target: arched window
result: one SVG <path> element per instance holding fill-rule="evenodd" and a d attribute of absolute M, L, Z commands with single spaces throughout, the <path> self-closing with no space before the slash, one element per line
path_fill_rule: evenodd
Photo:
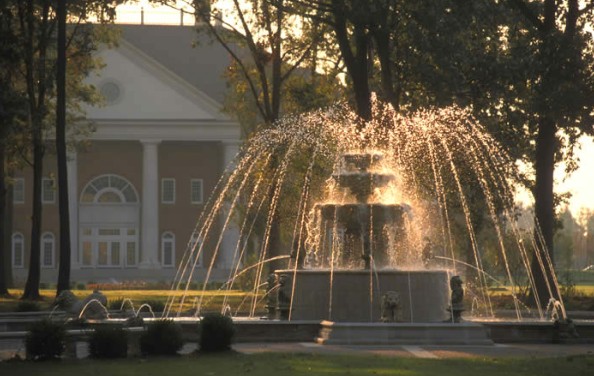
<path fill-rule="evenodd" d="M 53 268 L 55 260 L 55 239 L 53 233 L 47 232 L 42 235 L 41 242 L 41 266 L 45 268 Z"/>
<path fill-rule="evenodd" d="M 12 236 L 12 266 L 16 268 L 24 268 L 24 246 L 25 248 L 24 240 L 24 236 L 20 233 L 14 233 Z"/>
<path fill-rule="evenodd" d="M 102 175 L 92 180 L 84 189 L 81 198 L 81 202 L 86 203 L 106 204 L 137 203 L 138 201 L 138 197 L 136 192 L 132 185 L 125 179 L 116 175 Z"/>
<path fill-rule="evenodd" d="M 166 232 L 162 234 L 161 240 L 162 260 L 162 267 L 175 267 L 175 235 L 170 232 Z"/>

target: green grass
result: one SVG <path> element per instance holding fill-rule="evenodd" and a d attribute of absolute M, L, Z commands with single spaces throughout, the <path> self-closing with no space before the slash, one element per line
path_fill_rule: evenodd
<path fill-rule="evenodd" d="M 100 291 L 108 298 L 108 303 L 120 299 L 131 299 L 136 309 L 144 302 L 157 301 L 165 303 L 171 294 L 175 295 L 177 303 L 184 292 L 183 291 L 157 290 L 104 290 Z M 203 311 L 216 310 L 220 310 L 224 298 L 227 297 L 227 302 L 234 312 L 238 307 L 248 311 L 251 302 L 252 293 L 236 290 L 227 291 L 215 290 L 206 290 L 202 302 Z M 18 289 L 12 289 L 8 291 L 13 296 L 9 298 L 4 297 L 0 297 L 0 312 L 13 312 L 20 301 L 19 299 L 23 291 Z M 51 310 L 55 295 L 55 290 L 44 290 L 40 290 L 43 299 L 39 302 L 43 310 Z M 188 292 L 184 305 L 183 310 L 187 310 L 191 308 L 196 298 L 202 294 L 202 290 L 192 290 Z M 90 290 L 71 290 L 81 300 L 93 292 Z M 264 302 L 260 302 L 260 307 L 258 311 L 263 309 Z"/>
<path fill-rule="evenodd" d="M 407 358 L 370 355 L 345 354 L 341 355 L 270 353 L 253 355 L 233 354 L 188 356 L 168 358 L 130 359 L 113 361 L 79 360 L 37 363 L 29 362 L 8 362 L 0 363 L 0 373 L 4 376 L 16 375 L 95 376 L 130 376 L 173 375 L 178 376 L 219 375 L 267 375 L 282 376 L 305 375 L 309 376 L 322 375 L 391 375 L 414 376 L 420 375 L 459 376 L 502 376 L 526 375 L 553 376 L 565 375 L 580 376 L 590 375 L 594 365 L 594 356 L 579 356 L 560 358 L 514 358 L 429 359 Z"/>

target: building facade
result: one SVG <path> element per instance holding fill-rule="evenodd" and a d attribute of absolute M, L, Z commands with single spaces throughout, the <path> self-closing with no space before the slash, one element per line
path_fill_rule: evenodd
<path fill-rule="evenodd" d="M 192 237 L 198 218 L 215 186 L 227 167 L 232 165 L 240 144 L 240 126 L 221 112 L 225 83 L 222 73 L 230 59 L 222 49 L 212 44 L 192 49 L 192 42 L 197 36 L 192 27 L 128 25 L 122 27 L 122 39 L 117 48 L 98 51 L 106 67 L 88 79 L 105 97 L 105 105 L 86 108 L 86 114 L 94 130 L 75 152 L 71 152 L 68 161 L 72 257 L 72 281 L 127 281 L 140 280 L 167 281 L 172 279 L 188 245 L 197 240 Z M 59 227 L 56 179 L 57 169 L 55 156 L 49 151 L 44 163 L 42 239 L 41 248 L 42 282 L 56 282 L 59 250 Z M 32 172 L 26 170 L 16 175 L 13 190 L 12 266 L 16 283 L 26 280 L 30 241 L 30 219 L 32 204 Z M 234 231 L 229 231 L 224 237 L 222 252 L 215 261 L 214 279 L 219 270 L 221 277 L 230 267 L 229 255 Z M 203 269 L 212 262 L 208 251 L 198 263 L 198 268 Z"/>

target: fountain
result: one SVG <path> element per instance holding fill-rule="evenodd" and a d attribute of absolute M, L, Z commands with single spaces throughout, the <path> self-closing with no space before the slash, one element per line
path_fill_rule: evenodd
<path fill-rule="evenodd" d="M 250 139 L 209 200 L 191 238 L 202 240 L 190 242 L 172 285 L 172 291 L 164 311 L 165 317 L 180 317 L 187 309 L 186 299 L 196 278 L 197 260 L 203 260 L 202 293 L 196 299 L 196 317 L 206 311 L 207 284 L 222 258 L 230 266 L 221 294 L 232 293 L 239 281 L 251 274 L 253 282 L 242 301 L 234 306 L 225 295 L 220 311 L 224 313 L 243 311 L 247 319 L 285 320 L 291 322 L 332 320 L 334 326 L 344 323 L 379 325 L 430 325 L 438 333 L 444 325 L 466 325 L 469 320 L 461 315 L 472 313 L 484 319 L 496 319 L 490 289 L 494 282 L 507 289 L 516 320 L 526 319 L 546 320 L 546 313 L 534 288 L 535 282 L 529 267 L 537 242 L 532 229 L 524 229 L 517 220 L 513 199 L 515 190 L 510 176 L 513 163 L 467 110 L 454 107 L 399 114 L 388 106 L 374 100 L 373 120 L 362 125 L 359 118 L 344 104 L 321 110 L 282 119 L 275 127 L 258 133 Z M 454 302 L 450 288 L 451 276 L 460 276 L 466 292 Z M 229 231 L 238 235 L 231 252 L 222 237 Z M 548 296 L 560 296 L 557 281 L 549 284 Z M 535 297 L 530 310 L 523 301 L 529 289 Z M 543 258 L 540 265 L 549 267 L 551 261 Z M 224 242 L 227 247 L 226 255 L 221 256 Z M 278 262 L 285 263 L 280 267 L 271 267 Z"/>
<path fill-rule="evenodd" d="M 244 340 L 269 341 L 306 341 L 318 334 L 318 342 L 357 344 L 486 344 L 501 342 L 567 340 L 576 330 L 593 338 L 594 325 L 567 318 L 556 281 L 549 283 L 545 308 L 538 303 L 544 299 L 526 300 L 526 291 L 537 297 L 530 265 L 537 242 L 532 228 L 523 229 L 516 216 L 513 199 L 514 188 L 509 178 L 511 161 L 466 110 L 458 108 L 430 109 L 402 115 L 374 100 L 374 120 L 362 125 L 346 104 L 282 119 L 276 127 L 259 132 L 250 140 L 215 189 L 199 219 L 174 280 L 162 316 L 176 319 L 188 337 L 196 336 L 196 322 L 205 313 L 216 310 L 244 326 Z M 146 308 L 154 319 L 151 307 L 141 306 L 136 312 L 132 306 L 133 317 L 102 320 L 96 324 L 144 325 L 139 312 Z M 493 291 L 506 290 L 508 305 L 515 308 L 511 316 L 497 316 Z M 208 291 L 211 278 L 223 283 L 218 295 Z M 236 242 L 223 241 L 226 233 L 238 234 Z M 541 267 L 550 266 L 549 259 L 540 259 Z M 222 297 L 220 308 L 210 302 Z M 198 281 L 202 291 L 195 292 Z"/>
<path fill-rule="evenodd" d="M 391 266 L 404 245 L 400 240 L 405 237 L 405 223 L 410 210 L 405 204 L 384 204 L 381 190 L 396 178 L 390 171 L 382 171 L 378 168 L 384 157 L 382 153 L 376 151 L 364 153 L 346 153 L 342 155 L 330 184 L 337 184 L 334 194 L 345 198 L 342 203 L 334 202 L 314 203 L 312 225 L 320 234 L 313 249 L 316 259 L 316 267 L 311 269 L 283 270 L 274 271 L 280 277 L 293 276 L 292 299 L 289 318 L 299 320 L 327 320 L 354 322 L 379 322 L 382 315 L 380 307 L 382 298 L 388 291 L 400 295 L 400 320 L 406 322 L 442 322 L 446 317 L 444 312 L 449 300 L 448 274 L 446 270 L 411 269 L 400 270 Z M 369 201 L 375 192 L 376 202 Z M 320 290 L 319 286 L 330 286 Z"/>

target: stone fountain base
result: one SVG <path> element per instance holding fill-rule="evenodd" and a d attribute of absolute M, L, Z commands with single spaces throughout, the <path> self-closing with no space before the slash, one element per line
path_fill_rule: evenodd
<path fill-rule="evenodd" d="M 400 298 L 397 322 L 414 323 L 440 323 L 448 318 L 447 310 L 450 294 L 447 270 L 420 270 L 408 271 L 387 269 L 373 271 L 365 270 L 336 270 L 331 273 L 329 270 L 276 270 L 276 275 L 287 275 L 291 279 L 285 288 L 289 291 L 293 290 L 292 310 L 289 316 L 290 320 L 329 320 L 337 322 L 380 322 L 382 314 L 381 304 L 382 296 L 390 291 L 397 292 Z M 294 289 L 291 288 L 294 281 Z"/>
<path fill-rule="evenodd" d="M 316 342 L 320 344 L 339 345 L 493 345 L 488 328 L 482 325 L 474 323 L 459 323 L 455 324 L 449 323 L 351 323 L 323 321 Z"/>

